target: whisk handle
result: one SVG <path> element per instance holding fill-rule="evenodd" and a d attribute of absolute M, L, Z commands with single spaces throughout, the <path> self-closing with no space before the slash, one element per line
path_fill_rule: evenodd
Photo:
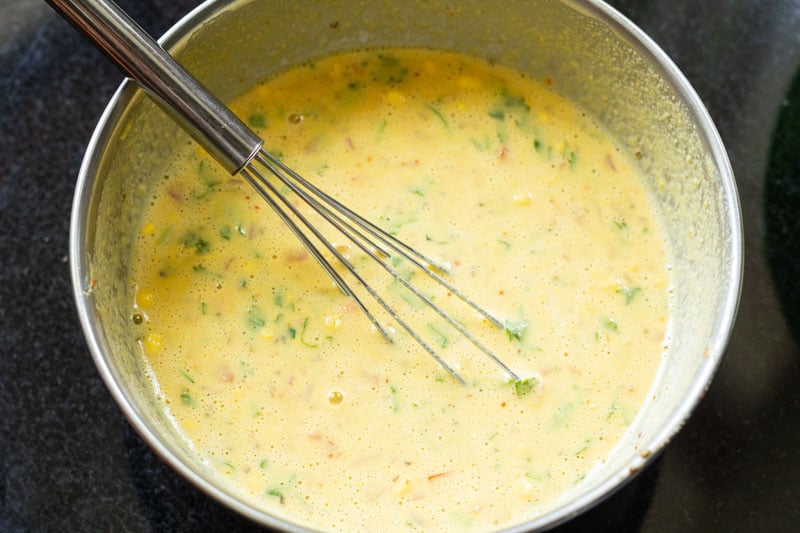
<path fill-rule="evenodd" d="M 62 16 L 69 21 L 86 36 L 130 77 L 147 92 L 199 143 L 232 174 L 239 172 L 255 155 L 263 145 L 263 141 L 170 56 L 165 50 L 119 7 L 110 0 L 45 0 Z"/>

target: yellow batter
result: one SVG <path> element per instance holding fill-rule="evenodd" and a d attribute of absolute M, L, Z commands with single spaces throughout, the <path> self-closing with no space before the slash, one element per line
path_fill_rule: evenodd
<path fill-rule="evenodd" d="M 312 528 L 343 531 L 490 530 L 519 523 L 543 513 L 611 452 L 643 403 L 660 362 L 668 315 L 668 260 L 659 224 L 633 165 L 601 128 L 545 84 L 473 58 L 431 51 L 392 49 L 345 54 L 305 64 L 267 81 L 233 103 L 232 108 L 266 139 L 266 148 L 346 204 L 418 248 L 452 266 L 451 282 L 507 322 L 507 331 L 495 329 L 473 311 L 454 308 L 458 318 L 527 382 L 519 386 L 436 316 L 420 315 L 419 303 L 387 275 L 372 270 L 363 254 L 341 237 L 336 244 L 413 323 L 468 383 L 461 386 L 383 314 L 380 321 L 397 330 L 394 343 L 386 343 L 351 301 L 343 296 L 290 232 L 241 178 L 228 176 L 203 152 L 189 145 L 159 183 L 141 225 L 131 273 L 132 319 L 156 390 L 183 435 L 222 479 L 256 506 Z M 451 296 L 431 292 L 438 302 L 450 305 Z"/>

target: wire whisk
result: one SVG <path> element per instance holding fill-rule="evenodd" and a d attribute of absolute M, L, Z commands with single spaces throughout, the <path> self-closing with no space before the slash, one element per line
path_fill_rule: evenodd
<path fill-rule="evenodd" d="M 498 328 L 504 328 L 504 323 L 478 305 L 444 278 L 448 267 L 428 258 L 328 195 L 263 148 L 264 141 L 240 120 L 185 70 L 133 20 L 110 0 L 47 0 L 55 9 L 81 31 L 141 87 L 212 156 L 231 174 L 240 174 L 271 207 L 302 243 L 343 293 L 354 300 L 376 329 L 390 343 L 393 338 L 364 301 L 324 254 L 326 249 L 365 292 L 456 380 L 463 384 L 465 380 L 374 288 L 325 235 L 274 183 L 275 179 L 298 197 L 328 224 L 369 257 L 493 361 L 514 381 L 520 380 L 510 368 L 462 324 L 406 279 L 392 264 L 392 258 L 401 258 L 439 284 Z"/>

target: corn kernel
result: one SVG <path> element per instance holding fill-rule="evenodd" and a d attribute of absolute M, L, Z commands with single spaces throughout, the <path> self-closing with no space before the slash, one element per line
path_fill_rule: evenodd
<path fill-rule="evenodd" d="M 400 91 L 393 90 L 386 94 L 386 100 L 388 104 L 396 106 L 400 106 L 406 103 L 406 97 Z"/>
<path fill-rule="evenodd" d="M 249 260 L 242 265 L 242 269 L 243 273 L 250 275 L 254 274 L 258 271 L 258 266 L 257 262 L 253 260 Z"/>
<path fill-rule="evenodd" d="M 479 80 L 473 77 L 467 76 L 461 76 L 457 81 L 458 87 L 465 90 L 478 89 L 482 86 Z"/>
<path fill-rule="evenodd" d="M 341 317 L 335 316 L 326 316 L 324 320 L 324 325 L 328 330 L 333 331 L 340 329 L 342 324 L 342 320 Z"/>
<path fill-rule="evenodd" d="M 147 237 L 151 237 L 155 234 L 156 228 L 154 224 L 152 223 L 146 223 L 142 228 L 140 234 L 143 236 Z"/>
<path fill-rule="evenodd" d="M 181 420 L 181 427 L 182 431 L 187 432 L 193 432 L 197 430 L 198 425 L 198 421 L 193 418 L 188 417 Z"/>
<path fill-rule="evenodd" d="M 266 341 L 270 341 L 274 339 L 275 337 L 275 333 L 271 331 L 264 330 L 263 332 L 262 330 L 261 336 L 262 340 Z"/>
<path fill-rule="evenodd" d="M 526 499 L 531 499 L 534 495 L 533 486 L 528 480 L 524 478 L 517 479 L 517 485 L 519 489 L 520 496 Z"/>
<path fill-rule="evenodd" d="M 155 296 L 153 292 L 149 290 L 141 290 L 136 293 L 135 299 L 135 306 L 142 309 L 147 309 L 151 308 L 155 300 Z"/>
<path fill-rule="evenodd" d="M 143 346 L 146 354 L 151 356 L 159 353 L 162 347 L 163 343 L 163 336 L 159 333 L 149 333 L 144 339 Z"/>
<path fill-rule="evenodd" d="M 531 197 L 530 193 L 514 194 L 512 198 L 514 204 L 520 206 L 525 206 L 531 204 Z"/>
<path fill-rule="evenodd" d="M 411 491 L 413 487 L 412 482 L 408 479 L 402 479 L 399 484 L 400 485 L 395 494 L 399 497 L 403 497 L 408 495 Z"/>

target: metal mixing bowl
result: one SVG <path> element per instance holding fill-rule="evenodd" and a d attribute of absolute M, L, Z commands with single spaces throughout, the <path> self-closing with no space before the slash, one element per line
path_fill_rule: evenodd
<path fill-rule="evenodd" d="M 674 262 L 671 269 L 674 307 L 666 353 L 647 403 L 612 456 L 547 514 L 513 529 L 520 531 L 550 526 L 570 518 L 608 495 L 644 466 L 678 430 L 702 396 L 719 364 L 734 320 L 742 274 L 742 239 L 740 213 L 734 180 L 723 145 L 701 101 L 675 66 L 647 36 L 609 7 L 594 1 L 531 0 L 494 5 L 476 0 L 448 1 L 335 0 L 320 2 L 226 0 L 202 4 L 164 36 L 161 43 L 223 100 L 235 97 L 265 77 L 290 65 L 337 51 L 384 46 L 417 46 L 465 52 L 516 68 L 536 79 L 551 78 L 561 93 L 589 111 L 637 157 L 663 222 Z M 153 186 L 146 177 L 158 176 L 176 146 L 191 141 L 132 83 L 124 82 L 113 97 L 93 135 L 80 172 L 72 215 L 70 256 L 76 300 L 87 341 L 103 379 L 132 425 L 163 459 L 203 491 L 259 523 L 297 532 L 303 528 L 246 505 L 220 484 L 182 440 L 164 414 L 140 362 L 134 334 L 129 327 L 130 298 L 128 280 L 130 250 L 143 207 Z"/>

